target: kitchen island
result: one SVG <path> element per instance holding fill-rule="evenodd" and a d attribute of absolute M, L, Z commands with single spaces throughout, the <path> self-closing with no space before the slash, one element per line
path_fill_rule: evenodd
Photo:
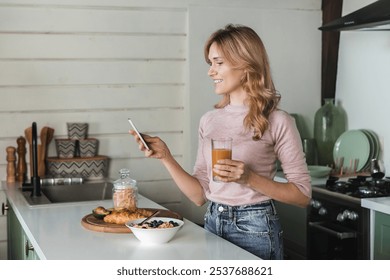
<path fill-rule="evenodd" d="M 92 231 L 84 228 L 81 223 L 82 218 L 97 206 L 112 207 L 112 200 L 105 200 L 69 203 L 59 203 L 36 206 L 31 207 L 26 201 L 17 184 L 3 182 L 2 186 L 6 193 L 8 203 L 18 220 L 38 259 L 45 260 L 139 260 L 157 259 L 166 260 L 187 260 L 191 259 L 204 260 L 220 260 L 227 259 L 234 260 L 247 259 L 253 260 L 259 258 L 231 243 L 205 230 L 191 221 L 184 219 L 185 224 L 169 243 L 156 245 L 142 243 L 136 239 L 132 233 L 109 233 Z M 164 208 L 156 203 L 142 196 L 139 196 L 139 208 Z"/>

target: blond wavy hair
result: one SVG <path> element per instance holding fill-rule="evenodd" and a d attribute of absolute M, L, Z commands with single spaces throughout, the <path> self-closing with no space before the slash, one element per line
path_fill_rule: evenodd
<path fill-rule="evenodd" d="M 244 120 L 244 127 L 248 130 L 253 130 L 253 140 L 259 140 L 269 126 L 268 120 L 270 113 L 277 109 L 279 103 L 281 98 L 275 89 L 271 74 L 270 66 L 268 56 L 266 50 L 262 41 L 256 32 L 251 28 L 241 25 L 234 25 L 230 24 L 218 30 L 211 35 L 205 44 L 204 51 L 204 55 L 207 63 L 211 63 L 208 58 L 210 46 L 215 43 L 227 61 L 232 65 L 234 69 L 244 70 L 245 74 L 241 82 L 243 88 L 248 94 L 248 99 L 245 101 L 250 110 Z M 230 103 L 230 97 L 226 93 L 221 100 L 213 107 L 218 108 L 222 108 L 226 106 Z"/>

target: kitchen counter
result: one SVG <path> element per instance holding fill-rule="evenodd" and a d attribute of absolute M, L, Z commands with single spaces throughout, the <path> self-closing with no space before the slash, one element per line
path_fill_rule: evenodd
<path fill-rule="evenodd" d="M 326 183 L 327 179 L 327 177 L 323 177 L 319 178 L 315 177 L 311 177 L 311 182 L 312 186 L 318 185 L 322 185 Z M 287 180 L 284 175 L 282 171 L 278 171 L 275 175 L 274 180 L 278 182 L 287 182 Z"/>
<path fill-rule="evenodd" d="M 109 233 L 97 232 L 85 229 L 81 224 L 81 218 L 90 213 L 92 209 L 100 205 L 107 208 L 112 207 L 112 200 L 106 200 L 70 203 L 65 203 L 30 207 L 21 193 L 18 189 L 18 184 L 10 184 L 3 182 L 2 186 L 6 193 L 9 204 L 13 208 L 18 219 L 40 260 L 64 260 L 85 259 L 89 260 L 96 259 L 134 259 L 138 260 L 157 259 L 167 259 L 181 260 L 196 259 L 200 260 L 215 259 L 219 260 L 224 259 L 258 259 L 256 256 L 215 235 L 208 232 L 201 227 L 186 219 L 184 225 L 169 243 L 157 245 L 146 244 L 139 241 L 130 233 Z M 145 197 L 139 196 L 139 207 L 148 208 L 164 208 Z"/>
<path fill-rule="evenodd" d="M 385 215 L 390 215 L 390 197 L 381 197 L 377 198 L 370 198 L 362 199 L 361 202 L 362 207 L 368 208 L 370 211 L 370 237 L 371 235 L 370 242 L 370 259 L 376 259 L 378 252 L 385 248 L 387 251 L 389 247 L 384 247 L 380 244 L 376 245 L 375 243 L 378 243 L 383 241 L 381 237 L 380 238 L 380 233 L 375 233 L 376 229 L 380 225 L 376 225 L 376 215 L 380 215 L 380 213 L 387 214 Z M 377 248 L 377 253 L 375 252 L 375 248 Z M 387 252 L 387 260 L 388 258 L 388 251 Z M 388 223 L 386 226 L 388 229 Z M 378 249 L 379 246 L 382 249 Z"/>
<path fill-rule="evenodd" d="M 378 211 L 383 213 L 386 214 L 390 215 L 390 197 L 381 197 L 377 198 L 370 198 L 362 199 L 361 202 L 362 207 L 364 207 L 374 211 Z"/>

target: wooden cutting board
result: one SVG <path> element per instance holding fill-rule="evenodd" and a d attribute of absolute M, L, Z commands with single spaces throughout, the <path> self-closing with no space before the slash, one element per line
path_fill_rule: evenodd
<path fill-rule="evenodd" d="M 92 213 L 87 215 L 82 218 L 81 223 L 83 227 L 89 230 L 101 232 L 114 233 L 131 233 L 130 229 L 124 225 L 113 224 L 104 222 L 104 220 L 96 218 Z M 183 218 L 181 215 L 175 212 L 168 210 L 164 209 L 148 208 L 141 208 L 144 209 L 149 210 L 153 212 L 157 210 L 161 211 L 155 216 L 158 217 L 168 217 L 182 220 Z"/>

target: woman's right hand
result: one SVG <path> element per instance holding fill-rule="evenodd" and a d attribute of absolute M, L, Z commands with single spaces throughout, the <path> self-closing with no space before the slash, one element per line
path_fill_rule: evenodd
<path fill-rule="evenodd" d="M 171 156 L 169 148 L 167 146 L 164 141 L 163 141 L 158 137 L 153 137 L 145 134 L 141 134 L 147 144 L 149 145 L 150 151 L 145 148 L 136 132 L 134 130 L 130 130 L 129 134 L 133 135 L 139 146 L 139 149 L 144 152 L 146 157 L 154 158 L 159 159 L 164 159 L 170 156 Z"/>
<path fill-rule="evenodd" d="M 142 136 L 150 149 L 149 151 L 144 147 L 136 132 L 132 130 L 129 133 L 133 135 L 139 146 L 139 149 L 144 152 L 146 157 L 160 159 L 161 163 L 165 166 L 175 182 L 182 192 L 192 201 L 199 206 L 203 205 L 207 200 L 204 193 L 203 189 L 198 179 L 194 177 L 185 171 L 179 164 L 172 155 L 170 151 L 165 142 L 158 137 L 153 137 L 148 135 L 142 134 Z"/>

